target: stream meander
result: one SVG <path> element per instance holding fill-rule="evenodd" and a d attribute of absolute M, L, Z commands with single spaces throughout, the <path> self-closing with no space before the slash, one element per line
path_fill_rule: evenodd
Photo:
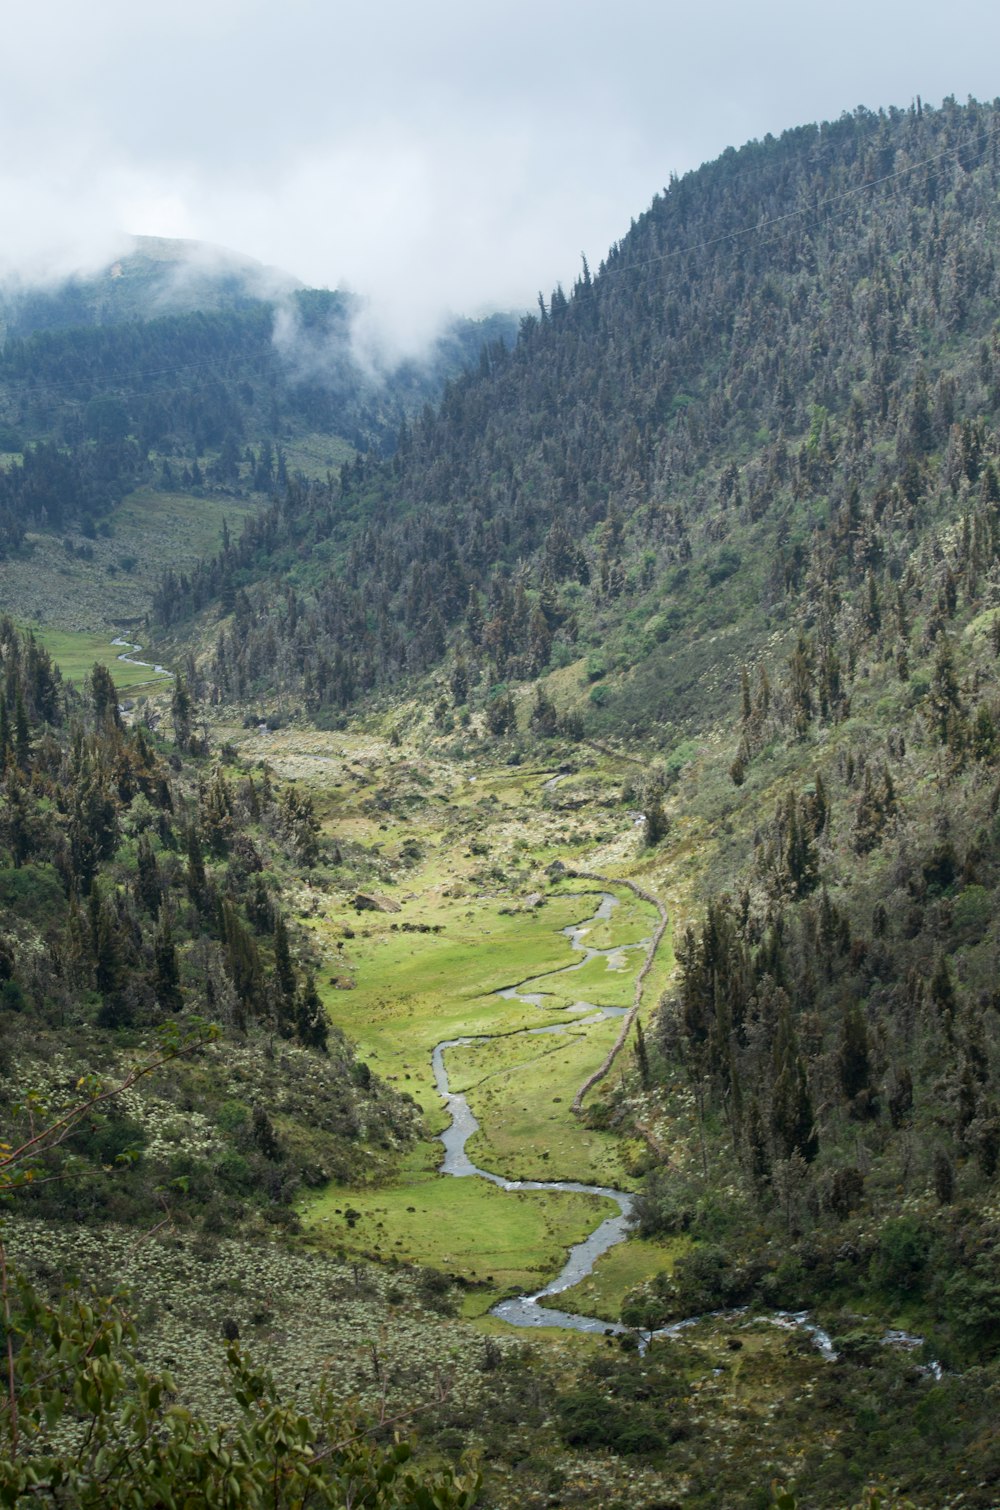
<path fill-rule="evenodd" d="M 110 642 L 113 647 L 121 650 L 116 659 L 122 663 L 152 670 L 155 675 L 172 677 L 174 675 L 167 668 L 159 664 L 152 663 L 137 659 L 133 653 L 141 651 L 143 647 L 122 637 L 118 636 Z"/>
<path fill-rule="evenodd" d="M 571 1288 L 591 1274 L 600 1256 L 628 1237 L 634 1197 L 614 1188 L 569 1181 L 512 1180 L 476 1166 L 466 1152 L 466 1143 L 480 1127 L 465 1095 L 451 1091 L 445 1061 L 446 1050 L 490 1041 L 492 1034 L 443 1040 L 433 1049 L 432 1064 L 436 1086 L 452 1118 L 450 1126 L 439 1136 L 445 1150 L 439 1171 L 458 1178 L 477 1176 L 505 1190 L 571 1192 L 603 1196 L 618 1205 L 619 1214 L 605 1218 L 587 1238 L 571 1247 L 562 1269 L 548 1284 L 534 1293 L 505 1300 L 493 1306 L 490 1313 L 514 1326 L 530 1328 L 551 1327 L 583 1332 L 621 1335 L 635 1330 L 624 1325 L 543 1305 L 541 1301 Z M 497 997 L 543 1008 L 545 991 L 524 991 L 521 987 L 582 969 L 592 958 L 606 958 L 609 968 L 621 968 L 628 951 L 649 949 L 650 937 L 628 945 L 596 950 L 583 942 L 591 927 L 610 918 L 619 901 L 610 893 L 602 891 L 599 905 L 589 920 L 560 930 L 583 957 L 573 964 L 496 992 Z M 804 1312 L 782 1311 L 752 1318 L 756 1322 L 804 1332 L 825 1360 L 837 1358 L 830 1336 Z M 626 1007 L 598 1007 L 580 1000 L 568 1009 L 576 1015 L 565 1022 L 527 1029 L 505 1036 L 524 1037 L 561 1033 L 606 1017 L 625 1017 Z M 736 1320 L 746 1315 L 745 1307 L 735 1311 L 692 1316 L 639 1336 L 641 1350 L 655 1338 L 669 1337 L 712 1317 Z M 884 1343 L 912 1350 L 922 1345 L 923 1339 L 901 1332 L 886 1332 Z M 933 1361 L 923 1367 L 932 1377 L 940 1377 L 940 1365 Z"/>
<path fill-rule="evenodd" d="M 451 1092 L 444 1057 L 448 1049 L 488 1041 L 491 1035 L 444 1040 L 434 1048 L 432 1059 L 435 1082 L 453 1120 L 440 1138 L 445 1150 L 440 1172 L 457 1177 L 478 1176 L 506 1190 L 529 1190 L 582 1193 L 605 1197 L 618 1205 L 619 1213 L 606 1219 L 585 1239 L 571 1248 L 561 1272 L 540 1291 L 499 1302 L 492 1313 L 511 1324 L 524 1327 L 559 1327 L 586 1332 L 623 1333 L 630 1330 L 621 1324 L 544 1307 L 541 1299 L 563 1292 L 589 1276 L 600 1256 L 627 1237 L 633 1202 L 631 1194 L 611 1188 L 571 1181 L 510 1180 L 474 1165 L 466 1151 L 466 1143 L 480 1127 L 464 1094 Z M 648 937 L 630 945 L 595 950 L 583 941 L 591 927 L 610 918 L 619 900 L 605 891 L 592 918 L 561 930 L 582 957 L 578 962 L 536 978 L 535 982 L 580 970 L 594 958 L 606 958 L 610 969 L 621 968 L 627 952 L 649 948 Z M 566 1022 L 522 1030 L 513 1036 L 535 1036 L 562 1033 L 580 1025 L 610 1017 L 625 1017 L 627 1007 L 598 1007 L 581 1000 L 570 1009 L 575 1015 Z M 543 1007 L 545 991 L 525 991 L 515 985 L 496 992 L 497 997 Z"/>

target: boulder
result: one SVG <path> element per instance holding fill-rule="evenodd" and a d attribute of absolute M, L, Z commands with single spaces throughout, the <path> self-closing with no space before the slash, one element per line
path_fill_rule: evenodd
<path fill-rule="evenodd" d="M 357 911 L 373 911 L 383 913 L 393 913 L 401 910 L 401 905 L 393 899 L 371 893 L 358 892 L 353 899 L 353 905 Z"/>

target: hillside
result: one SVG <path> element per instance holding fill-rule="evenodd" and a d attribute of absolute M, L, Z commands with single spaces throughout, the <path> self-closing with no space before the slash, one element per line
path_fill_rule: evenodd
<path fill-rule="evenodd" d="M 4 338 L 24 338 L 42 330 L 88 327 L 148 320 L 156 315 L 230 310 L 261 302 L 273 302 L 302 288 L 301 282 L 290 275 L 223 248 L 195 242 L 158 237 L 123 237 L 120 253 L 109 265 L 90 274 L 79 274 L 53 284 L 39 286 L 25 280 L 11 280 L 0 291 L 0 315 Z"/>
<path fill-rule="evenodd" d="M 336 478 L 272 474 L 268 501 L 196 567 L 171 566 L 155 592 L 155 627 L 186 673 L 122 721 L 106 673 L 67 695 L 40 646 L 3 625 L 3 826 L 9 1056 L 21 1077 L 35 1057 L 62 1075 L 61 1040 L 108 1066 L 165 1018 L 217 1017 L 223 1030 L 150 1101 L 73 1153 L 88 1161 L 89 1221 L 145 1221 L 164 1175 L 182 1181 L 171 1216 L 212 1263 L 235 1200 L 243 1243 L 270 1229 L 322 1263 L 341 1292 L 370 1283 L 393 1343 L 393 1387 L 430 1376 L 411 1326 L 416 1305 L 462 1310 L 433 1342 L 479 1359 L 468 1399 L 437 1403 L 426 1430 L 434 1451 L 487 1450 L 486 1504 L 787 1505 L 867 1504 L 993 1506 L 998 1476 L 1000 1172 L 1000 697 L 1000 256 L 998 108 L 946 101 L 940 110 L 866 112 L 736 149 L 666 188 L 603 261 L 522 321 L 514 348 L 495 342 L 379 455 L 358 453 Z M 516 1333 L 494 1306 L 551 1281 L 563 1253 L 621 1197 L 635 1229 L 555 1302 L 590 1325 Z M 471 1168 L 440 1172 L 455 1095 L 472 1113 Z M 267 1336 L 283 1368 L 309 1323 L 287 1296 Z M 158 1136 L 163 1099 L 196 1116 L 182 1164 Z M 637 1022 L 608 1075 L 588 1091 L 642 980 Z M 55 1185 L 30 1198 L 56 1244 L 66 1201 Z M 303 319 L 336 317 L 330 297 L 301 296 Z M 103 1166 L 143 1138 L 146 1153 L 121 1174 Z M 97 333 L 115 365 L 124 326 Z M 244 1285 L 244 1249 L 221 1257 Z M 83 500 L 94 473 L 67 468 Z M 653 948 L 660 904 L 671 928 Z M 208 1324 L 192 1305 L 185 1336 Z"/>
<path fill-rule="evenodd" d="M 134 249 L 102 274 L 50 288 L 19 288 L 0 296 L 5 328 L 0 357 L 0 547 L 6 606 L 25 619 L 93 629 L 116 619 L 88 610 L 67 619 L 61 554 L 88 563 L 96 547 L 100 563 L 91 576 L 140 573 L 125 589 L 117 620 L 134 621 L 148 610 L 152 583 L 168 562 L 187 565 L 219 544 L 223 516 L 234 528 L 294 475 L 329 478 L 358 450 L 391 448 L 403 419 L 437 397 L 447 377 L 477 363 L 481 344 L 510 336 L 517 323 L 509 316 L 453 321 L 421 359 L 390 363 L 380 372 L 356 354 L 352 330 L 363 306 L 353 295 L 301 288 L 290 278 L 213 248 L 139 238 Z M 117 549 L 103 552 L 94 542 L 118 535 Z M 211 520 L 207 530 L 187 519 L 193 512 Z"/>
<path fill-rule="evenodd" d="M 244 585 L 272 570 L 297 593 L 250 595 L 256 632 L 242 637 L 248 684 L 269 675 L 259 642 L 280 646 L 319 706 L 343 703 L 345 686 L 368 690 L 437 664 L 447 643 L 488 683 L 530 677 L 594 651 L 595 681 L 613 671 L 588 711 L 591 727 L 648 729 L 724 706 L 718 692 L 735 693 L 739 661 L 800 615 L 804 593 L 814 615 L 827 584 L 852 595 L 869 571 L 894 571 L 930 526 L 959 517 L 951 486 L 966 438 L 995 413 L 994 345 L 996 128 L 991 108 L 947 104 L 939 111 L 866 113 L 750 145 L 671 184 L 601 264 L 525 318 L 514 351 L 487 350 L 476 373 L 450 385 L 440 409 L 408 426 L 390 463 L 358 461 L 336 486 L 294 491 L 230 553 L 192 581 L 189 609 L 217 600 L 222 578 Z M 356 644 L 359 615 L 370 630 L 363 651 Z M 171 593 L 170 619 L 184 611 L 184 598 Z M 329 671 L 339 652 L 346 671 Z"/>
<path fill-rule="evenodd" d="M 869 1340 L 891 1325 L 919 1333 L 949 1373 L 922 1404 L 917 1373 L 907 1409 L 962 1411 L 967 1369 L 996 1387 L 997 1118 L 1000 1068 L 994 973 L 1000 905 L 995 677 L 999 584 L 997 118 L 992 108 L 946 102 L 940 111 L 865 113 L 748 146 L 670 185 L 602 264 L 525 320 L 514 352 L 493 352 L 404 435 L 391 462 L 358 462 L 335 488 L 298 488 L 191 580 L 188 606 L 222 627 L 199 671 L 211 696 L 244 698 L 266 688 L 275 657 L 296 678 L 301 708 L 334 723 L 362 694 L 376 694 L 390 722 L 395 689 L 420 683 L 428 735 L 517 754 L 541 738 L 639 740 L 648 771 L 626 783 L 654 841 L 625 867 L 674 901 L 679 970 L 636 1059 L 636 1079 L 590 1114 L 647 1139 L 650 1159 L 640 1229 L 692 1243 L 690 1255 L 632 1294 L 624 1314 L 644 1326 L 737 1303 L 825 1307 L 845 1356 L 879 1376 Z M 882 1462 L 923 1503 L 939 1502 L 944 1445 L 920 1455 L 882 1443 Z M 185 596 L 171 589 L 161 613 L 177 625 Z M 993 1483 L 991 1448 L 973 1472 Z"/>

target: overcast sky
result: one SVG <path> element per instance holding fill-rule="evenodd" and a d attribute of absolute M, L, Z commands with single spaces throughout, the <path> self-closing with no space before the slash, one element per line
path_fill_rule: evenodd
<path fill-rule="evenodd" d="M 1000 95 L 1000 9 L 994 0 L 840 0 L 832 6 L 793 0 L 595 3 L 591 0 L 367 0 L 177 0 L 155 7 L 136 0 L 39 0 L 4 6 L 4 64 L 0 103 L 0 265 L 38 274 L 106 261 L 116 231 L 197 238 L 240 250 L 314 284 L 369 292 L 401 341 L 418 340 L 442 311 L 527 306 L 540 290 L 575 278 L 582 250 L 595 265 L 668 179 L 750 138 L 865 106 Z"/>

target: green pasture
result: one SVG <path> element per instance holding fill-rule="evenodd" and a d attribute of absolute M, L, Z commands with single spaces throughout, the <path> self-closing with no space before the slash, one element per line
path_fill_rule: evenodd
<path fill-rule="evenodd" d="M 559 895 L 535 911 L 503 913 L 501 902 L 440 899 L 406 901 L 400 914 L 363 915 L 377 920 L 355 924 L 356 936 L 343 953 L 354 974 L 356 988 L 349 992 L 327 990 L 325 1001 L 331 1020 L 357 1044 L 359 1051 L 385 1077 L 408 1080 L 427 1111 L 434 1093 L 430 1067 L 431 1050 L 441 1039 L 480 1034 L 508 1033 L 554 1021 L 555 1012 L 496 997 L 495 991 L 558 968 L 572 958 L 569 942 L 559 930 L 587 915 L 591 900 Z M 401 923 L 413 920 L 424 922 L 439 915 L 448 919 L 441 934 L 404 933 Z"/>
<path fill-rule="evenodd" d="M 627 1007 L 631 1005 L 634 992 L 634 979 L 645 956 L 645 950 L 634 949 L 608 959 L 600 956 L 581 964 L 576 968 L 550 973 L 536 978 L 529 982 L 525 989 L 545 992 L 549 1003 L 554 1008 L 565 1008 L 581 1001 L 597 1006 Z"/>
<path fill-rule="evenodd" d="M 450 1049 L 445 1056 L 451 1090 L 464 1092 L 481 1127 L 466 1148 L 474 1163 L 507 1177 L 530 1179 L 567 1179 L 629 1187 L 631 1183 L 623 1166 L 630 1147 L 624 1140 L 609 1133 L 587 1128 L 571 1109 L 576 1090 L 604 1059 L 621 1028 L 621 1019 L 608 1019 L 585 1026 L 568 1026 L 564 1032 L 505 1038 Z"/>
<path fill-rule="evenodd" d="M 221 495 L 165 492 L 146 486 L 128 495 L 87 538 L 70 528 L 64 537 L 44 532 L 29 532 L 22 549 L 0 564 L 0 592 L 5 608 L 17 622 L 49 626 L 69 632 L 82 630 L 106 632 L 110 640 L 122 625 L 142 621 L 150 609 L 152 593 L 165 570 L 187 571 L 201 558 L 218 550 L 225 521 L 236 538 L 246 517 L 256 509 L 258 502 Z"/>
<path fill-rule="evenodd" d="M 332 1187 L 302 1208 L 303 1222 L 312 1239 L 329 1249 L 394 1261 L 432 1266 L 491 1287 L 482 1309 L 505 1291 L 538 1288 L 560 1269 L 569 1246 L 581 1240 L 616 1208 L 604 1198 L 568 1193 L 506 1191 L 475 1177 L 457 1179 L 436 1173 L 440 1145 L 424 1143 L 406 1161 L 395 1184 L 384 1189 L 360 1190 Z"/>
<path fill-rule="evenodd" d="M 203 494 L 163 491 L 150 486 L 136 489 L 117 506 L 109 518 L 114 540 L 141 546 L 140 569 L 157 576 L 166 568 L 182 569 L 218 549 L 221 543 L 224 521 L 234 539 L 239 535 L 243 522 L 259 509 L 259 501 L 207 492 Z"/>
<path fill-rule="evenodd" d="M 126 647 L 113 647 L 106 633 L 70 632 L 37 625 L 32 632 L 50 654 L 66 680 L 75 685 L 81 684 L 91 673 L 96 662 L 110 669 L 116 688 L 122 691 L 161 683 L 167 679 L 163 674 L 157 675 L 151 668 L 130 665 L 117 659 Z M 154 654 L 144 649 L 135 653 L 142 659 L 154 660 Z"/>
<path fill-rule="evenodd" d="M 338 473 L 343 464 L 352 459 L 357 452 L 343 437 L 317 432 L 309 432 L 302 435 L 289 438 L 282 443 L 289 473 L 301 472 L 308 478 L 323 481 L 330 472 Z"/>
<path fill-rule="evenodd" d="M 468 807 L 483 803 L 496 804 L 498 810 L 503 807 L 519 808 L 536 799 L 543 789 L 545 781 L 556 774 L 554 767 L 510 767 L 492 771 L 476 771 L 457 783 L 449 795 L 450 802 L 456 806 Z"/>
<path fill-rule="evenodd" d="M 541 1303 L 610 1321 L 619 1321 L 623 1302 L 630 1291 L 650 1281 L 662 1271 L 671 1271 L 675 1262 L 690 1246 L 690 1239 L 683 1237 L 654 1241 L 632 1236 L 627 1242 L 613 1247 L 599 1259 L 592 1274 L 578 1284 Z"/>
<path fill-rule="evenodd" d="M 610 918 L 586 923 L 586 932 L 580 939 L 587 947 L 600 949 L 617 948 L 637 943 L 652 936 L 659 919 L 654 908 L 623 888 L 616 890 L 613 884 L 606 886 L 580 879 L 561 882 L 558 888 L 553 888 L 553 894 L 558 895 L 568 892 L 577 894 L 590 887 L 596 909 L 601 892 L 608 891 L 615 895 L 618 905 L 613 909 Z"/>
<path fill-rule="evenodd" d="M 329 1015 L 379 1074 L 416 1097 L 432 1133 L 447 1124 L 431 1073 L 431 1050 L 445 1038 L 479 1039 L 445 1053 L 451 1088 L 466 1094 L 481 1127 L 467 1149 L 474 1162 L 508 1179 L 567 1180 L 633 1189 L 638 1145 L 587 1124 L 570 1109 L 577 1089 L 604 1059 L 621 1029 L 621 1017 L 585 1023 L 578 1002 L 627 1008 L 657 919 L 656 910 L 623 887 L 568 877 L 554 886 L 541 868 L 553 851 L 554 823 L 577 823 L 572 813 L 554 815 L 543 785 L 552 770 L 473 768 L 474 782 L 438 758 L 401 761 L 387 750 L 352 748 L 341 734 L 328 749 L 294 771 L 312 784 L 327 835 L 376 855 L 383 876 L 369 887 L 399 905 L 399 911 L 357 913 L 340 905 L 308 922 L 330 968 L 324 998 Z M 302 1219 L 312 1238 L 333 1249 L 442 1268 L 489 1287 L 489 1299 L 509 1288 L 534 1289 L 559 1270 L 566 1247 L 586 1235 L 611 1208 L 607 1202 L 544 1192 L 506 1192 L 482 1180 L 438 1175 L 440 1145 L 421 1143 L 384 1188 L 332 1188 L 302 1204 Z M 640 1257 L 617 1260 L 593 1280 L 596 1314 L 609 1315 L 625 1292 L 666 1264 L 663 1247 L 645 1244 Z M 616 953 L 586 961 L 561 930 L 582 925 L 581 945 Z M 511 986 L 544 995 L 540 1008 L 496 995 Z M 618 900 L 609 918 L 591 921 L 605 889 Z M 584 788 L 592 779 L 574 773 L 552 795 Z M 665 979 L 670 950 L 664 942 L 655 974 Z M 562 1033 L 526 1034 L 522 1030 L 559 1024 Z M 420 847 L 411 864 L 404 859 L 408 839 Z M 524 905 L 530 892 L 542 892 L 542 906 Z M 331 983 L 346 976 L 354 989 L 338 989 Z"/>

